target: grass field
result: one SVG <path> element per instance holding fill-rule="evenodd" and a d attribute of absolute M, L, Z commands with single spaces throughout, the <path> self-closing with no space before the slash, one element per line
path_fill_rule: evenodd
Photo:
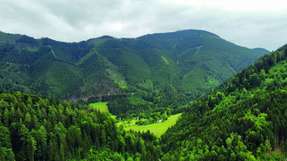
<path fill-rule="evenodd" d="M 167 129 L 176 124 L 177 120 L 181 117 L 181 113 L 173 115 L 172 115 L 165 121 L 159 123 L 155 123 L 147 125 L 135 125 L 127 124 L 123 121 L 124 122 L 119 122 L 118 125 L 122 125 L 123 126 L 125 130 L 129 131 L 130 130 L 140 132 L 145 132 L 149 131 L 157 137 L 161 137 L 167 130 Z"/>
<path fill-rule="evenodd" d="M 101 111 L 99 112 L 109 113 L 107 102 L 97 102 L 89 104 L 89 107 L 96 110 Z"/>
<path fill-rule="evenodd" d="M 180 112 L 179 114 L 177 114 L 169 116 L 167 120 L 162 122 L 145 125 L 136 125 L 137 120 L 134 119 L 130 120 L 117 120 L 117 126 L 123 126 L 125 130 L 130 131 L 130 130 L 140 132 L 145 132 L 149 131 L 157 137 L 159 138 L 160 137 L 167 131 L 167 129 L 176 124 L 177 120 L 180 118 L 181 114 Z M 107 102 L 97 102 L 93 103 L 90 103 L 89 106 L 91 108 L 99 111 L 105 113 L 109 113 Z M 115 116 L 111 114 L 111 117 L 115 119 L 116 122 L 116 116 Z"/>

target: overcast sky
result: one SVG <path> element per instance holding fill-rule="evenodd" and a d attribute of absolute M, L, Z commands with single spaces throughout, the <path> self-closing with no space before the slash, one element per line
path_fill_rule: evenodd
<path fill-rule="evenodd" d="M 262 47 L 273 50 L 287 43 L 287 4 L 286 0 L 0 0 L 0 30 L 4 32 L 27 34 L 34 37 L 48 37 L 62 41 L 78 41 L 100 36 L 105 35 L 109 35 L 117 37 L 135 37 L 149 33 L 174 31 L 186 29 L 201 29 L 213 32 L 226 39 L 235 43 L 252 48 L 258 47 Z"/>

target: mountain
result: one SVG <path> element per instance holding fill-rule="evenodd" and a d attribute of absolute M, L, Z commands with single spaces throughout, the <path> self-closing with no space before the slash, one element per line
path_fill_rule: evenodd
<path fill-rule="evenodd" d="M 170 161 L 177 160 L 212 160 L 216 161 L 233 160 L 271 161 L 276 160 L 286 160 L 287 156 L 287 102 L 287 44 L 278 50 L 258 60 L 255 64 L 244 70 L 210 93 L 210 94 L 195 101 L 186 110 L 180 121 L 171 129 L 167 132 L 162 141 L 164 154 L 162 160 L 166 160 Z"/>
<path fill-rule="evenodd" d="M 154 161 L 202 160 L 229 161 L 246 160 L 257 161 L 286 160 L 287 102 L 287 45 L 275 52 L 261 58 L 253 65 L 227 81 L 208 95 L 193 101 L 189 108 L 187 108 L 179 122 L 164 135 L 162 139 L 158 140 L 149 133 L 140 134 L 130 131 L 126 131 L 120 126 L 116 126 L 115 121 L 108 113 L 102 113 L 88 106 L 75 103 L 44 98 L 34 95 L 17 92 L 11 93 L 0 93 L 0 160 L 6 161 L 61 160 L 132 160 Z"/>
<path fill-rule="evenodd" d="M 80 42 L 72 43 L 59 42 L 48 38 L 36 39 L 23 35 L 0 33 L 0 87 L 1 91 L 20 91 L 39 94 L 51 97 L 86 100 L 106 98 L 116 96 L 133 96 L 141 99 L 146 105 L 149 102 L 156 102 L 162 106 L 173 103 L 180 98 L 194 98 L 203 94 L 220 84 L 255 61 L 255 60 L 268 52 L 263 49 L 249 49 L 229 42 L 210 32 L 198 30 L 185 30 L 176 32 L 153 34 L 143 36 L 136 38 L 114 38 L 110 36 L 105 36 Z"/>
<path fill-rule="evenodd" d="M 152 34 L 132 39 L 121 39 L 105 36 L 80 42 L 70 43 L 59 42 L 48 38 L 36 39 L 23 35 L 0 33 L 0 132 L 0 160 L 10 161 L 17 160 L 114 160 L 175 161 L 192 160 L 236 161 L 240 160 L 257 161 L 275 161 L 287 160 L 287 102 L 287 45 L 272 53 L 265 55 L 267 51 L 261 48 L 251 49 L 238 46 L 227 41 L 214 34 L 205 31 L 193 30 L 187 30 L 169 33 Z M 117 125 L 115 118 L 108 113 L 102 113 L 82 102 L 59 101 L 62 99 L 80 99 L 87 100 L 102 97 L 106 99 L 112 98 L 109 103 L 110 110 L 133 108 L 129 104 L 137 105 L 141 108 L 153 108 L 155 103 L 176 104 L 175 100 L 187 95 L 194 98 L 201 95 L 199 99 L 194 99 L 183 109 L 182 116 L 175 126 L 171 128 L 159 140 L 149 133 L 138 133 L 125 130 L 123 126 Z M 54 97 L 49 99 L 31 94 L 31 93 Z M 30 94 L 26 94 L 12 91 L 22 91 Z M 157 116 L 161 115 L 161 111 L 156 111 Z M 163 113 L 167 116 L 167 110 Z"/>
<path fill-rule="evenodd" d="M 262 54 L 271 52 L 263 48 L 254 48 L 253 50 L 259 53 L 261 52 Z"/>

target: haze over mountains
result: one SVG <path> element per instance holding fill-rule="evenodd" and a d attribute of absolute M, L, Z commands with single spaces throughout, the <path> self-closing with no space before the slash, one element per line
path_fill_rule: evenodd
<path fill-rule="evenodd" d="M 0 52 L 1 56 L 0 61 L 0 87 L 2 91 L 13 91 L 17 90 L 44 95 L 88 100 L 89 98 L 125 94 L 134 94 L 140 97 L 146 96 L 150 94 L 157 95 L 160 93 L 167 95 L 166 91 L 170 91 L 194 98 L 203 94 L 222 83 L 233 75 L 254 62 L 258 58 L 268 52 L 267 50 L 258 48 L 254 49 L 250 49 L 233 44 L 210 32 L 199 30 L 185 30 L 176 32 L 153 34 L 145 35 L 134 39 L 116 38 L 106 36 L 75 43 L 71 43 L 59 42 L 48 38 L 36 39 L 28 36 L 3 33 L 0 33 Z"/>

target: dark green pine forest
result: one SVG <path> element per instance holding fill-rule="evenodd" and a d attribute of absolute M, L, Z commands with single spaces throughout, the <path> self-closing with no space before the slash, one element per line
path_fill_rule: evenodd
<path fill-rule="evenodd" d="M 0 33 L 0 161 L 146 161 L 285 161 L 287 156 L 287 45 L 269 54 L 267 50 L 259 48 L 253 49 L 245 48 L 229 42 L 212 33 L 198 30 L 186 30 L 177 32 L 147 35 L 137 38 L 121 39 L 105 36 L 76 43 L 67 43 L 55 41 L 47 38 L 37 39 L 22 35 Z M 118 125 L 119 120 L 131 115 L 138 117 L 138 111 L 141 115 L 152 116 L 159 109 L 163 110 L 166 118 L 169 113 L 182 113 L 176 124 L 167 130 L 163 136 L 157 137 L 150 132 L 141 132 L 129 131 Z M 91 102 L 106 101 L 110 112 L 102 112 L 87 105 Z"/>

